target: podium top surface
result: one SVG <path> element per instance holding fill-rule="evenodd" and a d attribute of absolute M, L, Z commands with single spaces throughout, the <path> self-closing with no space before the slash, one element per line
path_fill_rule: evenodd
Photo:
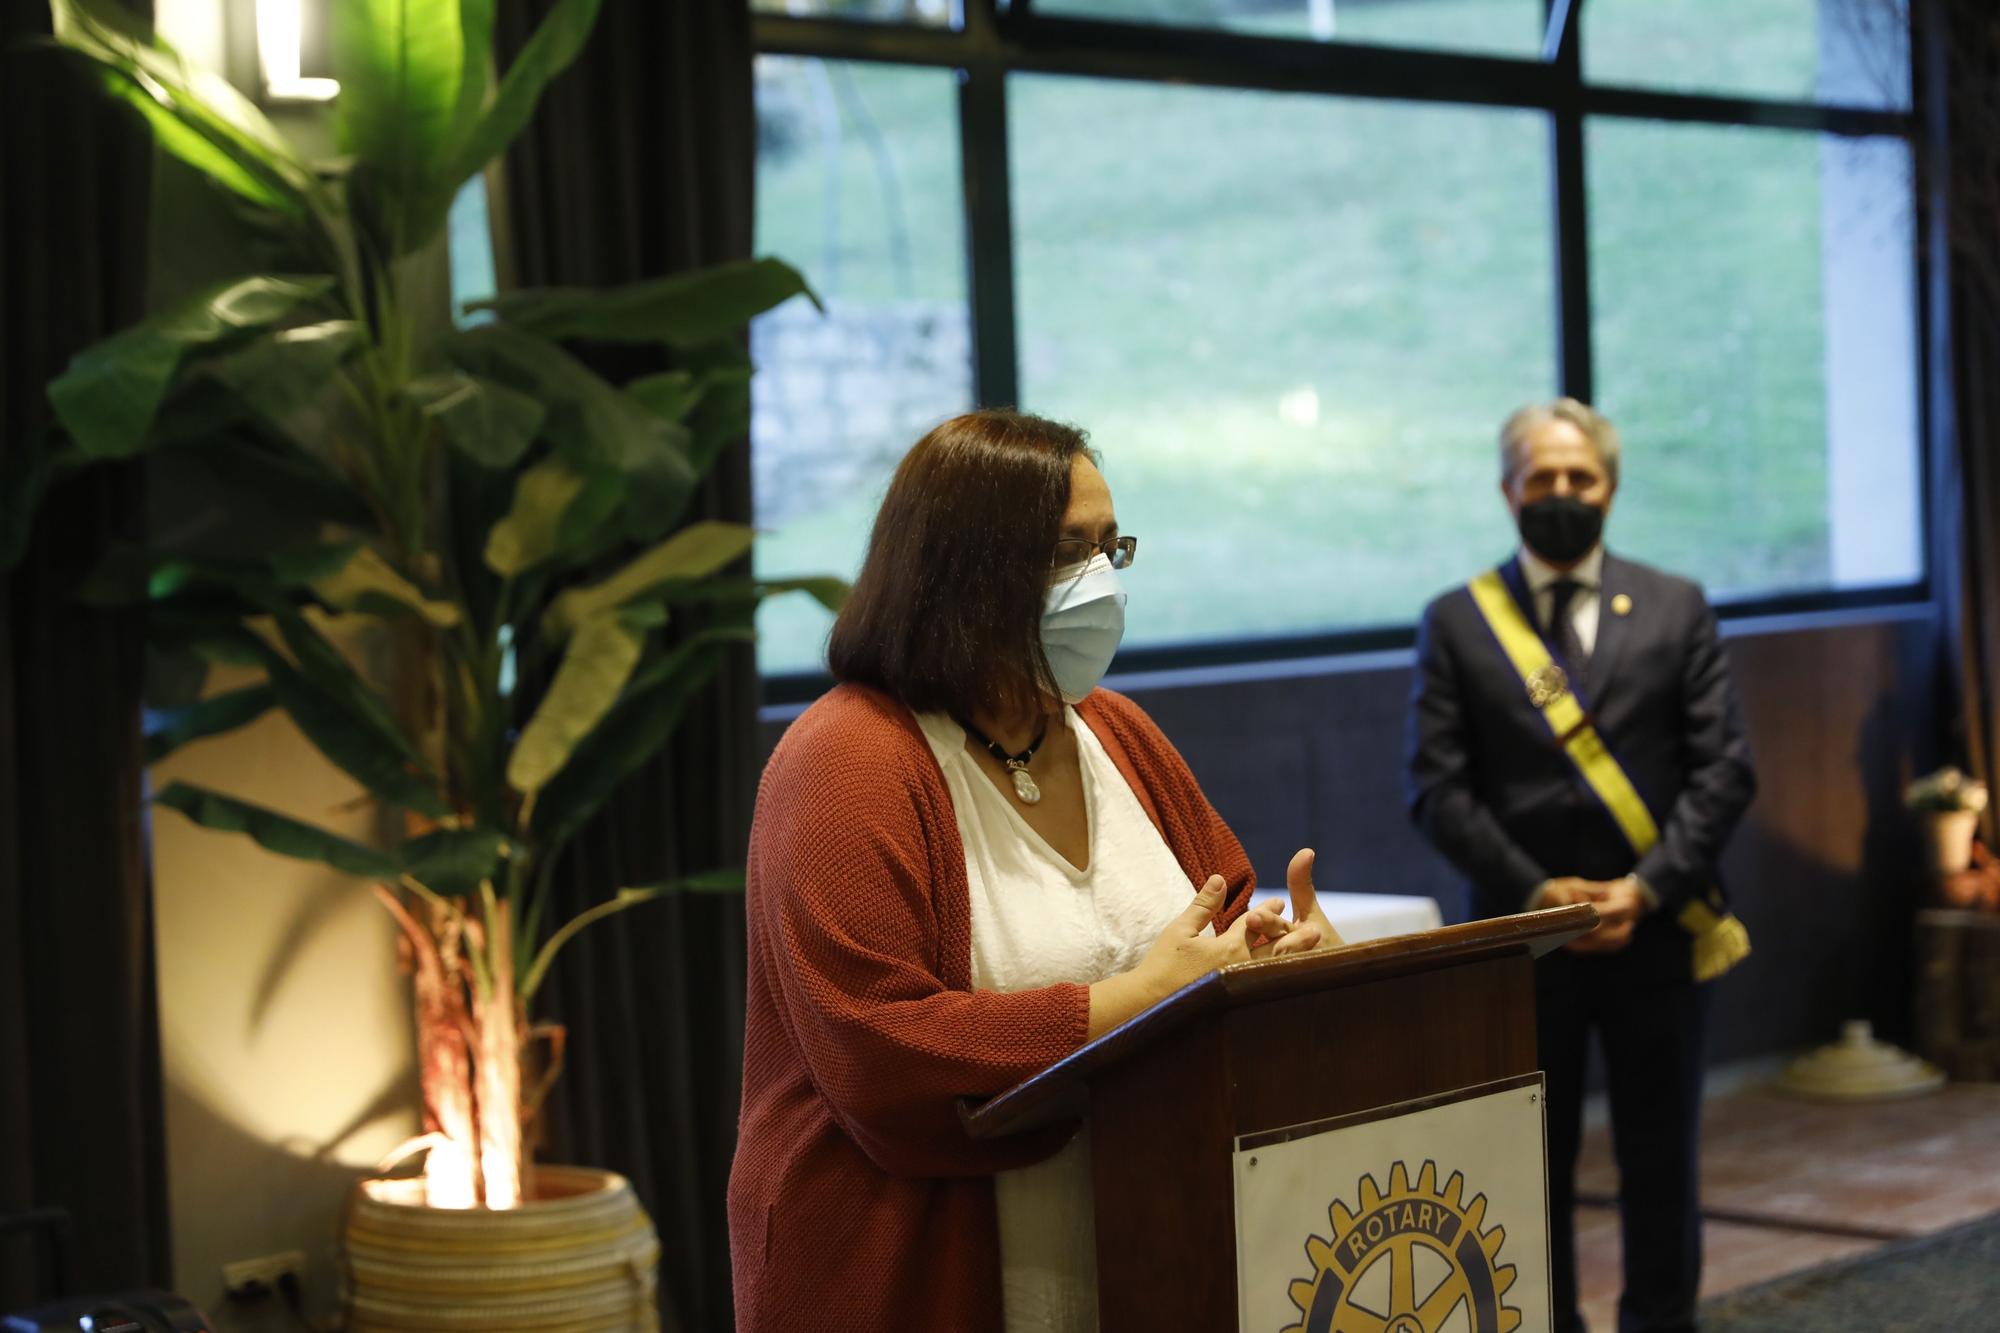
<path fill-rule="evenodd" d="M 1077 1113 L 1082 1091 L 1092 1077 L 1203 1015 L 1313 992 L 1414 974 L 1516 953 L 1537 957 L 1594 928 L 1598 918 L 1593 906 L 1575 904 L 1325 949 L 1304 954 L 1232 964 L 1198 980 L 1089 1043 L 1047 1069 L 978 1105 L 960 1102 L 965 1129 L 974 1138 L 992 1138 L 1029 1129 Z"/>

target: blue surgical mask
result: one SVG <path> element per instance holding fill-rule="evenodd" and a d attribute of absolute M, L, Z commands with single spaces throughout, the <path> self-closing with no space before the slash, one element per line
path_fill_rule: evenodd
<path fill-rule="evenodd" d="M 1057 687 L 1066 703 L 1079 703 L 1097 687 L 1119 646 L 1124 632 L 1127 594 L 1109 559 L 1099 552 L 1080 571 L 1067 571 L 1049 588 L 1041 624 L 1042 645 Z"/>

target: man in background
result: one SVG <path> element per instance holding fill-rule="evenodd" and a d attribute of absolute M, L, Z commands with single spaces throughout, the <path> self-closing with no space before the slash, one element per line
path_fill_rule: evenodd
<path fill-rule="evenodd" d="M 1423 617 L 1409 721 L 1408 804 L 1424 836 L 1470 880 L 1473 914 L 1482 918 L 1578 902 L 1596 906 L 1600 926 L 1537 964 L 1538 1034 L 1547 1083 L 1552 1316 L 1557 1333 L 1579 1329 L 1573 1214 L 1588 1036 L 1600 1034 L 1619 1172 L 1624 1271 L 1619 1330 L 1693 1330 L 1701 1262 L 1697 1152 L 1707 981 L 1748 953 L 1748 940 L 1720 893 L 1715 865 L 1755 790 L 1750 757 L 1713 614 L 1696 583 L 1606 553 L 1600 536 L 1618 487 L 1620 452 L 1616 429 L 1590 406 L 1569 398 L 1517 410 L 1501 428 L 1501 491 L 1523 540 L 1514 559 L 1431 602 Z"/>

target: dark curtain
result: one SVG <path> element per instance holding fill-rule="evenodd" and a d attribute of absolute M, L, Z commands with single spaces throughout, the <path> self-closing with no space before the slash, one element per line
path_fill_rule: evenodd
<path fill-rule="evenodd" d="M 0 581 L 0 1087 L 0 1215 L 60 1206 L 76 1218 L 78 1283 L 92 1291 L 165 1282 L 168 1273 L 163 1139 L 150 902 L 140 811 L 139 709 L 143 626 L 133 615 L 97 612 L 77 604 L 73 589 L 108 540 L 142 535 L 141 485 L 135 470 L 81 473 L 58 488 L 42 513 L 20 567 Z M 135 116 L 108 103 L 66 59 L 30 44 L 50 33 L 47 5 L 20 3 L 0 23 L 0 474 L 9 496 L 44 448 L 51 427 L 43 388 L 74 352 L 142 314 L 150 150 Z M 22 1237 L 0 1238 L 0 1311 L 21 1308 L 41 1295 Z"/>
<path fill-rule="evenodd" d="M 755 128 L 748 9 L 742 0 L 607 4 L 579 62 L 551 87 L 529 131 L 507 158 L 505 222 L 516 284 L 611 284 L 744 258 L 751 252 Z M 583 933 L 556 966 L 547 989 L 549 1016 L 568 1027 L 568 1066 L 551 1097 L 545 1158 L 611 1168 L 631 1178 L 663 1238 L 662 1311 L 670 1328 L 714 1330 L 732 1324 L 724 1195 L 740 1092 L 744 946 L 740 897 L 726 896 L 652 903 Z M 671 746 L 582 838 L 559 870 L 553 921 L 603 898 L 611 889 L 743 861 L 757 766 L 755 661 L 747 649 L 726 662 L 713 688 L 692 706 Z M 752 514 L 747 442 L 724 454 L 696 504 L 701 516 L 747 522 Z M 501 0 L 498 30 L 503 61 L 520 48 L 548 5 L 545 0 Z M 661 367 L 628 349 L 583 349 L 598 369 L 618 380 Z"/>
<path fill-rule="evenodd" d="M 1936 459 L 1933 518 L 1937 533 L 1934 549 L 1957 705 L 1956 744 L 1975 776 L 2000 787 L 2000 701 L 1994 694 L 2000 679 L 2000 30 L 1988 0 L 1922 0 L 1914 9 L 1919 56 L 1925 74 L 1923 118 L 1928 130 L 1923 148 L 1930 245 L 1934 262 L 1930 309 L 1933 349 L 1949 349 L 1931 402 L 1945 445 Z M 1996 811 L 1990 806 L 1985 816 L 1985 837 L 1995 842 Z"/>

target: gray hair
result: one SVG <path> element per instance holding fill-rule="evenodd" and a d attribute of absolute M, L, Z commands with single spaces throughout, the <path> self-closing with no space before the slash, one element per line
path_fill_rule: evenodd
<path fill-rule="evenodd" d="M 1520 467 L 1527 436 L 1536 428 L 1554 421 L 1564 422 L 1577 428 L 1596 450 L 1613 488 L 1618 484 L 1620 468 L 1620 442 L 1617 430 L 1605 417 L 1586 403 L 1571 397 L 1560 397 L 1547 404 L 1531 404 L 1514 411 L 1502 425 L 1499 438 L 1502 482 L 1510 482 Z"/>

